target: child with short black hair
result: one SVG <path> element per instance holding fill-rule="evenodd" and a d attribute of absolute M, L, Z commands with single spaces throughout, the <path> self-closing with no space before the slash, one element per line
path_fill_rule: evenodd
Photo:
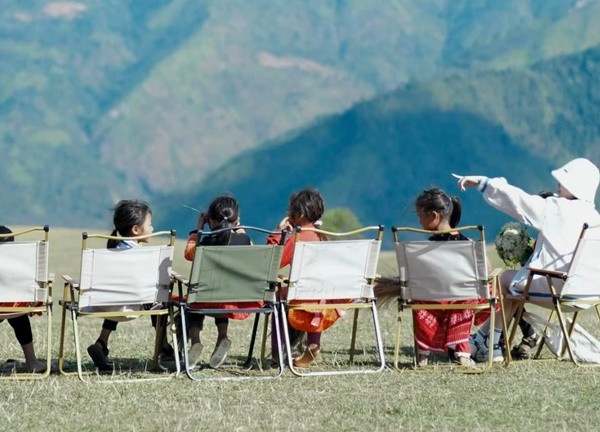
<path fill-rule="evenodd" d="M 114 208 L 113 220 L 114 228 L 110 236 L 135 237 L 148 235 L 153 232 L 152 219 L 152 212 L 147 202 L 136 200 L 120 200 Z M 108 341 L 112 332 L 116 330 L 118 322 L 113 320 L 105 319 L 103 323 L 101 332 L 96 342 L 88 347 L 87 350 L 95 365 L 101 371 L 109 371 L 113 369 L 113 364 L 108 358 L 109 351 L 108 346 Z M 139 243 L 147 243 L 147 239 L 135 240 L 118 240 L 109 239 L 107 242 L 107 248 L 112 249 L 128 249 L 142 246 Z M 163 356 L 173 356 L 173 348 L 166 342 L 166 333 L 163 334 L 162 352 Z M 152 316 L 152 323 L 155 328 L 156 325 L 156 317 Z"/>

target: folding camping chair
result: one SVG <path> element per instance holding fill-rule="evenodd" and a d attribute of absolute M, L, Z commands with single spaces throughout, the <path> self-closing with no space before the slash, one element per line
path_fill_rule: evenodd
<path fill-rule="evenodd" d="M 496 304 L 499 300 L 503 312 L 503 302 L 498 291 L 500 269 L 488 274 L 484 230 L 482 226 L 467 226 L 460 228 L 454 228 L 450 231 L 429 231 L 418 229 L 399 227 L 392 227 L 401 285 L 401 295 L 398 299 L 398 323 L 394 359 L 394 367 L 398 370 L 400 340 L 402 327 L 402 313 L 405 309 L 414 310 L 463 310 L 468 309 L 479 311 L 486 309 L 490 311 L 490 340 L 494 338 Z M 399 232 L 410 232 L 430 235 L 462 232 L 468 230 L 479 230 L 480 240 L 473 241 L 399 241 Z M 468 373 L 480 373 L 488 371 L 492 365 L 494 351 L 490 350 L 487 364 L 484 369 L 466 369 L 460 371 Z M 418 367 L 417 355 L 418 349 L 415 333 L 414 338 L 414 367 Z M 506 335 L 506 323 L 503 316 L 503 327 Z M 490 291 L 490 281 L 493 287 Z M 454 303 L 443 304 L 450 301 Z"/>
<path fill-rule="evenodd" d="M 44 231 L 44 240 L 28 241 L 0 242 L 0 303 L 0 319 L 7 319 L 30 313 L 45 313 L 47 318 L 47 338 L 46 369 L 45 373 L 13 373 L 9 376 L 0 377 L 1 380 L 14 379 L 20 380 L 31 379 L 42 379 L 49 376 L 51 369 L 51 338 L 52 282 L 53 276 L 48 273 L 49 245 L 49 227 L 45 226 L 41 228 L 33 228 L 18 232 L 7 234 L 0 234 L 0 239 L 16 237 L 29 233 L 39 231 Z M 6 303 L 28 303 L 28 306 L 16 306 L 6 305 Z"/>
<path fill-rule="evenodd" d="M 293 310 L 317 311 L 328 310 L 354 310 L 354 314 L 350 348 L 350 364 L 354 364 L 354 356 L 359 309 L 371 309 L 374 328 L 379 366 L 373 369 L 329 370 L 324 371 L 302 372 L 293 365 L 292 350 L 288 328 L 284 325 L 284 338 L 289 368 L 295 376 L 333 375 L 359 373 L 373 373 L 382 371 L 385 366 L 383 347 L 375 298 L 373 292 L 373 282 L 376 272 L 383 233 L 383 225 L 367 227 L 344 233 L 336 233 L 310 228 L 295 228 L 296 241 L 290 269 L 289 284 L 286 299 L 282 299 L 280 306 L 282 316 Z M 363 239 L 316 242 L 304 242 L 298 241 L 301 231 L 311 231 L 332 237 L 345 238 L 369 231 L 377 231 L 376 239 L 368 240 Z"/>
<path fill-rule="evenodd" d="M 273 232 L 258 228 L 246 226 L 238 226 L 209 232 L 199 232 L 197 244 L 189 280 L 176 273 L 172 274 L 178 285 L 178 303 L 180 314 L 180 331 L 183 336 L 183 352 L 186 375 L 191 379 L 200 381 L 217 380 L 270 379 L 281 377 L 283 370 L 283 361 L 279 361 L 279 370 L 277 375 L 244 375 L 243 369 L 251 367 L 257 331 L 261 314 L 265 315 L 265 329 L 269 315 L 273 314 L 278 342 L 280 333 L 276 294 L 278 283 L 278 271 L 286 232 Z M 234 368 L 235 376 L 195 376 L 189 364 L 187 314 L 200 314 L 213 316 L 233 312 L 255 314 L 248 355 L 241 368 Z M 280 245 L 220 246 L 201 246 L 200 243 L 204 235 L 216 235 L 223 232 L 236 230 L 254 231 L 266 234 L 281 234 Z M 262 307 L 233 309 L 211 308 L 209 303 L 237 303 L 239 302 L 263 302 Z M 187 287 L 187 296 L 184 296 L 183 286 Z M 263 341 L 266 336 L 266 331 L 263 335 Z M 201 304 L 200 308 L 194 304 Z"/>
<path fill-rule="evenodd" d="M 161 321 L 172 311 L 170 307 L 165 307 L 165 303 L 169 302 L 172 287 L 171 278 L 171 271 L 175 238 L 175 231 L 161 231 L 149 235 L 129 238 L 83 233 L 80 282 L 68 275 L 63 275 L 64 287 L 62 306 L 61 334 L 59 358 L 59 369 L 63 375 L 77 374 L 80 379 L 84 381 L 84 376 L 93 372 L 83 372 L 78 321 L 84 317 L 111 319 L 117 321 L 125 321 L 148 315 L 157 317 L 155 345 L 152 368 L 164 370 L 159 363 L 159 353 L 165 327 Z M 164 246 L 149 246 L 127 249 L 87 248 L 87 239 L 140 240 L 166 235 L 170 236 L 169 244 Z M 64 361 L 64 347 L 66 314 L 68 309 L 72 319 L 77 365 L 77 372 L 67 372 L 63 369 Z M 123 380 L 123 382 L 166 379 L 170 377 L 156 377 L 152 378 Z M 174 348 L 177 352 L 177 338 L 173 337 Z M 149 309 L 145 309 L 144 305 L 155 305 Z M 179 373 L 179 362 L 175 364 Z M 162 307 L 156 308 L 160 303 Z"/>
<path fill-rule="evenodd" d="M 571 360 L 578 366 L 580 366 L 574 354 L 571 338 L 579 312 L 594 306 L 600 320 L 600 224 L 592 226 L 584 224 L 581 232 L 570 264 L 566 272 L 532 268 L 528 268 L 529 273 L 525 288 L 522 293 L 515 293 L 520 300 L 509 340 L 509 347 L 513 340 L 516 332 L 517 324 L 523 313 L 524 306 L 526 302 L 534 304 L 551 310 L 548 323 L 552 322 L 555 312 L 565 341 L 565 345 L 556 360 L 561 360 L 567 350 Z M 539 358 L 545 342 L 545 330 L 540 344 L 534 358 Z M 547 282 L 541 287 L 537 284 L 531 284 L 537 278 L 543 278 Z M 567 326 L 566 316 L 569 312 L 573 314 L 570 326 Z"/>

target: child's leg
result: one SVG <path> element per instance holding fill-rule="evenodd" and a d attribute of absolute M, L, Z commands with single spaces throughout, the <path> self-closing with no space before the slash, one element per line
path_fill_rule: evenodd
<path fill-rule="evenodd" d="M 172 354 L 173 350 L 172 346 L 168 343 L 167 336 L 167 317 L 163 315 L 161 318 L 161 328 L 162 332 L 161 347 L 161 351 L 165 354 Z M 158 321 L 158 316 L 154 315 L 151 315 L 152 326 L 156 329 Z"/>
<path fill-rule="evenodd" d="M 187 317 L 188 329 L 192 345 L 196 344 L 201 343 L 200 334 L 203 329 L 203 325 L 205 316 L 201 314 L 194 314 L 190 313 Z"/>
<path fill-rule="evenodd" d="M 307 332 L 307 348 L 301 356 L 294 358 L 293 362 L 294 366 L 302 368 L 307 367 L 314 363 L 320 352 L 321 333 L 313 332 Z"/>
<path fill-rule="evenodd" d="M 87 350 L 95 365 L 99 370 L 104 371 L 112 370 L 113 366 L 112 362 L 108 358 L 109 351 L 108 348 L 108 342 L 110 335 L 117 327 L 118 322 L 105 319 L 102 326 L 101 332 L 96 342 L 88 347 Z"/>
<path fill-rule="evenodd" d="M 308 346 L 315 345 L 320 348 L 321 343 L 321 339 L 322 333 L 320 332 L 307 332 L 307 344 Z"/>
<path fill-rule="evenodd" d="M 16 337 L 23 350 L 24 355 L 28 371 L 31 372 L 44 372 L 46 369 L 46 364 L 37 360 L 34 348 L 31 327 L 28 315 L 22 315 L 14 318 L 8 319 L 9 324 L 13 327 Z"/>
<path fill-rule="evenodd" d="M 215 316 L 215 323 L 217 327 L 218 331 L 218 336 L 216 344 L 210 359 L 209 361 L 209 365 L 214 368 L 220 367 L 224 362 L 228 354 L 228 352 L 231 346 L 231 342 L 227 336 L 228 322 L 229 322 L 228 318 L 221 316 Z"/>
<path fill-rule="evenodd" d="M 228 335 L 227 333 L 228 329 L 228 325 L 229 319 L 225 317 L 215 317 L 215 324 L 217 328 L 218 332 L 217 345 L 224 339 L 228 339 Z"/>

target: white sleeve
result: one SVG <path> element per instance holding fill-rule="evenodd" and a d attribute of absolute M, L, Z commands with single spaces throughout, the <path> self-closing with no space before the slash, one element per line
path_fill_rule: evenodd
<path fill-rule="evenodd" d="M 521 222 L 539 231 L 543 224 L 545 218 L 547 201 L 543 198 L 537 195 L 531 195 L 516 187 L 511 185 L 503 178 L 494 178 L 490 179 L 486 178 L 481 184 L 479 188 L 483 194 L 485 201 L 493 207 L 507 214 Z"/>

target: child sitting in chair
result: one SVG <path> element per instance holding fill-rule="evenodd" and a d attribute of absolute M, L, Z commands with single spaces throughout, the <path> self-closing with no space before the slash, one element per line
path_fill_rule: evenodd
<path fill-rule="evenodd" d="M 306 188 L 294 194 L 290 197 L 287 215 L 280 223 L 274 231 L 280 231 L 284 230 L 291 231 L 296 227 L 307 228 L 316 228 L 318 223 L 324 212 L 324 201 L 320 192 L 314 188 Z M 307 347 L 302 355 L 293 359 L 294 366 L 304 368 L 313 364 L 320 352 L 321 330 L 317 331 L 307 331 Z M 290 323 L 293 327 L 295 322 L 313 323 L 323 320 L 324 313 L 328 313 L 328 320 L 331 324 L 340 316 L 330 317 L 331 313 L 338 314 L 334 310 L 321 313 L 301 310 L 292 310 L 289 314 Z M 280 266 L 282 268 L 290 264 L 293 256 L 296 236 L 292 234 L 288 238 L 284 246 Z M 321 235 L 312 231 L 300 231 L 299 241 L 320 241 L 327 240 L 326 236 Z M 272 332 L 272 354 L 275 360 L 279 354 L 275 332 Z M 279 244 L 282 235 L 269 235 L 267 244 Z"/>
<path fill-rule="evenodd" d="M 146 202 L 135 200 L 123 200 L 118 203 L 114 209 L 113 221 L 115 229 L 112 231 L 111 236 L 133 237 L 149 235 L 153 232 L 152 219 L 152 212 L 149 206 Z M 111 371 L 113 368 L 113 364 L 108 358 L 109 351 L 108 346 L 108 341 L 112 332 L 116 330 L 118 322 L 110 319 L 105 319 L 103 323 L 101 332 L 96 342 L 88 347 L 87 350 L 95 365 L 101 371 Z M 128 249 L 142 246 L 138 243 L 148 242 L 146 239 L 139 240 L 121 240 L 119 241 L 110 239 L 107 243 L 107 248 L 112 249 Z M 162 350 L 161 355 L 164 357 L 173 356 L 173 348 L 166 342 L 166 332 L 163 332 Z M 152 316 L 152 324 L 156 328 L 156 317 Z"/>
<path fill-rule="evenodd" d="M 414 309 L 413 314 L 415 325 L 414 333 L 418 348 L 418 363 L 420 367 L 426 365 L 431 351 L 438 352 L 446 352 L 454 356 L 459 365 L 472 367 L 471 352 L 469 337 L 475 311 L 469 309 L 457 310 L 422 310 Z M 442 189 L 435 188 L 423 191 L 414 202 L 419 222 L 423 229 L 433 231 L 448 231 L 458 226 L 461 215 L 461 203 L 458 197 L 449 197 Z M 428 239 L 432 241 L 447 241 L 470 240 L 458 231 L 454 233 L 433 235 Z M 469 303 L 473 301 L 448 301 L 443 304 L 459 304 Z"/>
<path fill-rule="evenodd" d="M 37 360 L 35 353 L 33 342 L 33 338 L 29 316 L 27 313 L 11 318 L 6 319 L 13 328 L 16 337 L 22 349 L 25 359 L 28 372 L 33 373 L 42 373 L 46 371 L 46 364 Z M 0 306 L 26 307 L 30 305 L 29 303 L 18 303 L 0 303 Z M 13 232 L 10 229 L 4 226 L 0 225 L 0 234 L 10 234 Z M 10 242 L 14 241 L 14 237 L 0 237 L 0 242 Z"/>
<path fill-rule="evenodd" d="M 594 201 L 600 178 L 599 169 L 590 161 L 583 158 L 578 158 L 551 172 L 558 183 L 558 195 L 545 198 L 537 195 L 531 195 L 516 187 L 511 185 L 503 178 L 489 178 L 482 176 L 456 176 L 461 191 L 476 186 L 482 193 L 484 200 L 493 207 L 509 215 L 539 232 L 534 251 L 526 265 L 518 271 L 508 270 L 501 275 L 500 284 L 504 293 L 511 293 L 518 296 L 523 292 L 528 276 L 528 267 L 559 271 L 566 271 L 574 252 L 584 222 L 593 225 L 600 223 L 600 216 L 595 209 Z M 474 344 L 484 357 L 492 344 L 494 361 L 502 361 L 503 357 L 499 343 L 502 333 L 502 329 L 495 329 L 495 341 L 488 341 L 489 323 L 485 323 L 475 337 Z M 514 315 L 518 301 L 509 298 L 503 303 L 507 322 Z M 538 292 L 545 289 L 545 277 L 534 276 L 530 289 Z M 500 322 L 501 316 L 497 313 L 496 322 Z M 558 280 L 556 286 L 561 286 Z"/>
<path fill-rule="evenodd" d="M 212 200 L 206 213 L 201 213 L 198 219 L 197 229 L 191 232 L 185 250 L 185 258 L 190 261 L 194 259 L 196 250 L 199 231 L 203 231 L 207 223 L 212 231 L 238 226 L 240 221 L 239 207 L 237 201 L 233 196 L 227 194 L 218 196 Z M 227 333 L 229 319 L 245 319 L 251 314 L 247 313 L 234 312 L 214 317 L 218 333 L 216 345 L 210 358 L 209 365 L 213 368 L 219 368 L 226 359 L 231 343 Z M 237 231 L 232 230 L 214 235 L 203 232 L 203 237 L 200 242 L 199 246 L 232 246 L 251 245 L 251 241 L 247 234 L 241 230 Z M 188 357 L 191 368 L 195 367 L 199 361 L 203 348 L 200 338 L 205 316 L 197 313 L 189 313 L 187 319 L 192 346 L 189 351 Z M 263 306 L 255 302 L 239 302 L 234 304 L 213 303 L 207 304 L 200 304 L 196 303 L 189 306 L 201 308 L 232 309 L 258 307 Z"/>

